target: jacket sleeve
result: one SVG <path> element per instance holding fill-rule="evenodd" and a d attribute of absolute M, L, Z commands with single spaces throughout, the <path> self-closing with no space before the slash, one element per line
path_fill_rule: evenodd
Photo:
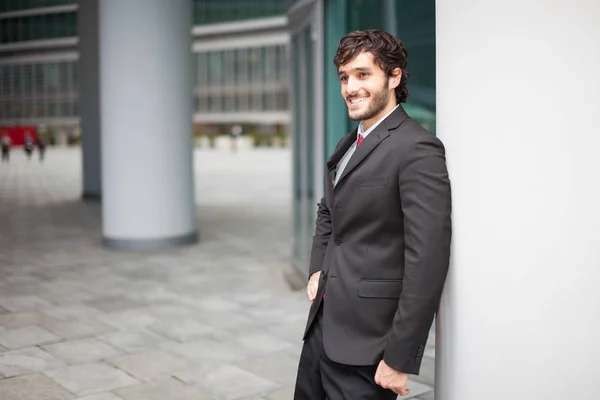
<path fill-rule="evenodd" d="M 324 198 L 322 198 L 318 205 L 316 224 L 315 232 L 313 239 L 310 261 L 309 272 L 309 277 L 314 273 L 321 270 L 327 247 L 328 242 L 332 232 L 332 227 L 329 210 L 327 206 Z"/>
<path fill-rule="evenodd" d="M 405 243 L 405 266 L 402 291 L 393 323 L 393 327 L 384 351 L 383 359 L 392 368 L 405 373 L 418 374 L 429 331 L 438 308 L 449 265 L 451 234 L 451 189 L 445 159 L 445 150 L 441 141 L 432 135 L 424 135 L 416 140 L 407 156 L 406 160 L 399 173 L 399 188 L 402 211 L 404 215 Z"/>

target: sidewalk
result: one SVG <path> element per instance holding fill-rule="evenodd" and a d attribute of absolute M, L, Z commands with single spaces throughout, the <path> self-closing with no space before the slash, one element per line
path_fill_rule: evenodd
<path fill-rule="evenodd" d="M 78 150 L 49 148 L 44 165 L 34 158 L 29 163 L 19 151 L 11 153 L 11 164 L 0 164 L 0 399 L 47 400 L 286 400 L 291 399 L 302 335 L 309 304 L 303 291 L 291 291 L 283 278 L 284 266 L 288 265 L 292 236 L 291 218 L 290 151 L 275 149 L 237 152 L 201 150 L 195 154 L 197 215 L 201 244 L 167 251 L 138 253 L 111 251 L 100 246 L 101 205 L 81 202 L 81 157 Z M 431 342 L 424 360 L 422 374 L 411 382 L 413 399 L 432 400 L 433 363 Z"/>

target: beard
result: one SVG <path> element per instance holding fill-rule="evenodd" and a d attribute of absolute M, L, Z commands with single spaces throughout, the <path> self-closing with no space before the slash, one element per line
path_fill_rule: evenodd
<path fill-rule="evenodd" d="M 368 120 L 374 117 L 384 110 L 388 103 L 391 95 L 387 84 L 384 84 L 382 88 L 378 92 L 371 93 L 370 97 L 370 101 L 368 106 L 365 110 L 360 112 L 357 114 L 351 115 L 351 111 L 348 110 L 349 114 L 349 118 L 353 120 Z M 359 97 L 364 94 L 359 94 L 352 97 Z"/>

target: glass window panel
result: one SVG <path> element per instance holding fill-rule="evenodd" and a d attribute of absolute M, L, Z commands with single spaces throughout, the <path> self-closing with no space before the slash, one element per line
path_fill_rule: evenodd
<path fill-rule="evenodd" d="M 224 95 L 225 102 L 224 107 L 225 111 L 234 111 L 235 109 L 235 55 L 233 50 L 223 51 L 224 73 Z"/>
<path fill-rule="evenodd" d="M 288 0 L 193 0 L 194 10 L 195 24 L 202 24 L 241 20 L 244 19 L 270 17 L 280 15 L 284 15 L 287 11 L 289 4 Z"/>
<path fill-rule="evenodd" d="M 26 9 L 37 8 L 70 4 L 76 3 L 78 0 L 2 0 L 0 3 L 0 10 L 5 12 L 10 11 L 16 11 Z"/>
<path fill-rule="evenodd" d="M 0 43 L 6 43 L 33 40 L 39 40 L 75 36 L 77 35 L 77 29 L 76 12 L 37 15 L 24 17 L 12 18 L 1 20 L 0 27 Z"/>

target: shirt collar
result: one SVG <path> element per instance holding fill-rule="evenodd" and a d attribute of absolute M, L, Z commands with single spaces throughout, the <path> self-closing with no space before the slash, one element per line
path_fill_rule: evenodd
<path fill-rule="evenodd" d="M 363 132 L 362 121 L 359 125 L 357 132 L 357 137 L 358 139 L 358 135 L 362 135 L 364 140 L 376 127 L 392 113 L 399 107 L 399 103 L 396 107 L 387 114 L 372 125 L 367 131 Z"/>

